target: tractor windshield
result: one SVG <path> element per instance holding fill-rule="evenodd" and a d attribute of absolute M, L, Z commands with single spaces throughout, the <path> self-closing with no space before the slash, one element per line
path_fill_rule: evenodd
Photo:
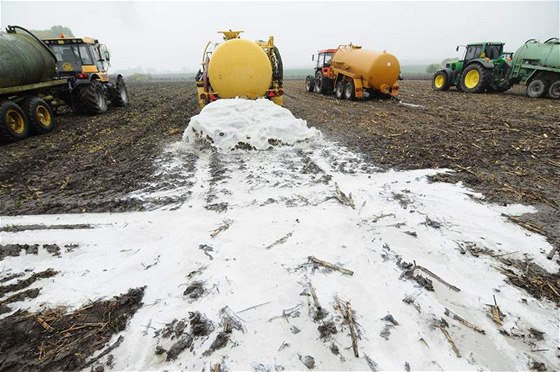
<path fill-rule="evenodd" d="M 477 58 L 480 58 L 483 51 L 482 46 L 483 45 L 469 45 L 467 48 L 464 59 L 465 61 Z"/>
<path fill-rule="evenodd" d="M 485 54 L 487 58 L 493 59 L 497 59 L 498 58 L 502 55 L 503 45 L 487 45 Z"/>
<path fill-rule="evenodd" d="M 77 45 L 56 45 L 50 46 L 56 56 L 58 62 L 76 62 L 80 63 L 84 65 L 90 65 L 94 64 L 93 60 L 85 44 L 81 44 Z"/>

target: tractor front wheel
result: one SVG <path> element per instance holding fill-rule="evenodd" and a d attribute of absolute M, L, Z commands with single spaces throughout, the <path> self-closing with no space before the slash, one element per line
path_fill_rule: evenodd
<path fill-rule="evenodd" d="M 540 79 L 536 79 L 531 81 L 527 87 L 527 95 L 531 98 L 539 98 L 543 96 L 546 90 L 546 86 L 544 81 Z"/>
<path fill-rule="evenodd" d="M 314 90 L 314 80 L 313 76 L 309 75 L 306 77 L 305 88 L 307 92 L 313 92 Z"/>
<path fill-rule="evenodd" d="M 54 129 L 55 124 L 53 112 L 48 104 L 44 100 L 37 97 L 30 97 L 25 100 L 22 107 L 28 119 L 30 130 L 33 133 L 38 134 L 42 134 L 50 132 Z"/>
<path fill-rule="evenodd" d="M 347 100 L 354 100 L 355 98 L 355 89 L 353 81 L 350 81 L 345 84 L 344 93 L 344 98 Z"/>
<path fill-rule="evenodd" d="M 90 115 L 95 115 L 100 114 L 106 112 L 108 108 L 106 96 L 105 95 L 101 83 L 96 80 L 92 80 L 89 84 L 80 87 L 78 91 L 78 107 L 80 112 Z"/>
<path fill-rule="evenodd" d="M 485 91 L 489 86 L 489 82 L 490 74 L 488 70 L 480 64 L 476 63 L 468 66 L 462 73 L 460 82 L 461 88 L 464 92 L 471 93 L 481 93 Z"/>
<path fill-rule="evenodd" d="M 0 140 L 5 141 L 15 141 L 24 139 L 28 136 L 29 128 L 27 119 L 22 109 L 15 103 L 11 101 L 5 101 L 0 104 Z"/>
<path fill-rule="evenodd" d="M 447 74 L 445 71 L 439 71 L 434 74 L 432 81 L 432 86 L 433 90 L 438 91 L 444 91 L 448 90 L 451 84 L 451 83 Z"/>
<path fill-rule="evenodd" d="M 550 86 L 548 92 L 549 97 L 555 99 L 560 99 L 560 80 L 555 80 Z"/>

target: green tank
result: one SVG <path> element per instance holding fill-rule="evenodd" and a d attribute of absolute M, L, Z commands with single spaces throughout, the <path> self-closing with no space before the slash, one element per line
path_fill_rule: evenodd
<path fill-rule="evenodd" d="M 514 53 L 511 64 L 512 68 L 510 78 L 516 82 L 530 80 L 535 75 L 544 74 L 546 80 L 554 81 L 559 78 L 560 68 L 560 43 L 558 38 L 553 38 L 543 43 L 537 41 L 533 39 L 526 42 Z"/>
<path fill-rule="evenodd" d="M 11 87 L 45 82 L 51 80 L 55 73 L 56 59 L 47 47 L 42 44 L 40 40 L 36 39 L 30 35 L 12 32 L 5 33 L 0 31 L 0 88 L 7 88 Z"/>

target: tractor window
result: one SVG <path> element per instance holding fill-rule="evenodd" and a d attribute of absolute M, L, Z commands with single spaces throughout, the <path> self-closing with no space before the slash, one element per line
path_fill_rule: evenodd
<path fill-rule="evenodd" d="M 324 53 L 319 53 L 317 57 L 317 63 L 316 67 L 319 68 L 321 68 L 323 65 L 324 57 Z"/>
<path fill-rule="evenodd" d="M 77 47 L 73 45 L 56 45 L 51 47 L 56 57 L 58 62 L 63 62 L 61 61 L 69 62 L 73 62 L 80 61 L 80 56 Z"/>
<path fill-rule="evenodd" d="M 502 50 L 503 46 L 501 45 L 488 45 L 486 49 L 486 57 L 491 59 L 495 59 L 499 58 L 502 53 Z"/>
<path fill-rule="evenodd" d="M 88 49 L 87 45 L 82 44 L 80 45 L 79 46 L 79 50 L 81 58 L 82 64 L 85 65 L 93 65 L 94 63 L 92 58 L 88 50 Z"/>
<path fill-rule="evenodd" d="M 332 61 L 333 53 L 326 53 L 325 55 L 325 59 L 324 64 L 326 65 L 330 65 L 331 59 Z"/>
<path fill-rule="evenodd" d="M 482 52 L 482 46 L 480 45 L 470 45 L 472 46 L 468 46 L 465 56 L 465 60 L 469 60 L 477 58 L 480 58 L 480 56 Z"/>

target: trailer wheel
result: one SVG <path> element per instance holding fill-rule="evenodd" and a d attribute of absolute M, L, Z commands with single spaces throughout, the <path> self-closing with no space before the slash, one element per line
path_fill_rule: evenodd
<path fill-rule="evenodd" d="M 53 112 L 48 104 L 44 100 L 37 97 L 30 97 L 25 100 L 22 107 L 28 119 L 30 131 L 35 134 L 42 134 L 50 132 L 54 129 L 55 123 Z"/>
<path fill-rule="evenodd" d="M 346 83 L 344 89 L 344 98 L 347 100 L 354 100 L 355 98 L 355 89 L 353 81 L 350 81 Z"/>
<path fill-rule="evenodd" d="M 9 101 L 0 103 L 0 139 L 3 141 L 15 141 L 25 139 L 29 133 L 29 127 L 27 119 L 23 111 L 16 103 Z"/>
<path fill-rule="evenodd" d="M 481 93 L 485 91 L 489 85 L 489 77 L 490 79 L 489 71 L 484 67 L 478 63 L 474 63 L 466 67 L 461 76 L 460 83 L 461 87 L 464 92 L 471 93 Z"/>
<path fill-rule="evenodd" d="M 314 90 L 314 80 L 313 76 L 309 75 L 306 77 L 305 88 L 307 92 L 313 92 Z"/>
<path fill-rule="evenodd" d="M 534 79 L 536 80 L 531 81 L 527 87 L 527 95 L 532 98 L 539 98 L 543 96 L 546 90 L 546 87 L 545 82 L 539 79 Z"/>
<path fill-rule="evenodd" d="M 449 78 L 446 72 L 444 71 L 439 71 L 434 74 L 432 81 L 432 89 L 436 91 L 444 91 L 448 90 L 451 84 L 450 83 Z"/>
<path fill-rule="evenodd" d="M 95 115 L 100 114 L 106 112 L 108 108 L 106 96 L 105 95 L 101 83 L 96 80 L 92 80 L 91 83 L 80 87 L 78 93 L 78 107 L 80 112 L 90 115 Z"/>
<path fill-rule="evenodd" d="M 335 92 L 337 98 L 339 99 L 343 99 L 344 97 L 345 83 L 342 79 L 337 82 Z"/>
<path fill-rule="evenodd" d="M 121 75 L 117 79 L 115 91 L 113 101 L 112 103 L 116 106 L 120 107 L 124 107 L 128 105 L 128 93 L 126 85 L 124 80 Z"/>
<path fill-rule="evenodd" d="M 560 80 L 555 80 L 550 86 L 548 92 L 549 97 L 555 99 L 560 99 Z"/>

